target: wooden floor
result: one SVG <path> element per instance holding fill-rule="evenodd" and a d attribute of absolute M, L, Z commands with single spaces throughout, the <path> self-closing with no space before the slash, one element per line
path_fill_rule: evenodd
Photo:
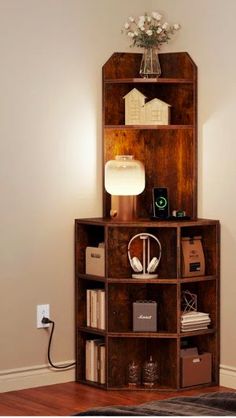
<path fill-rule="evenodd" d="M 83 411 L 93 407 L 113 405 L 127 405 L 138 404 L 152 400 L 158 400 L 165 399 L 176 396 L 191 396 L 211 392 L 234 391 L 229 389 L 221 387 L 214 387 L 177 392 L 160 392 L 144 391 L 140 392 L 120 391 L 106 391 L 72 382 L 71 383 L 59 384 L 48 386 L 3 393 L 0 394 L 0 416 L 7 416 L 67 416 L 72 415 L 77 412 Z"/>

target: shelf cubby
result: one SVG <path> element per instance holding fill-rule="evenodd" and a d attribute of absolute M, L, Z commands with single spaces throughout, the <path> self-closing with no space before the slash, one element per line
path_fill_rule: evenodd
<path fill-rule="evenodd" d="M 133 303 L 139 300 L 151 300 L 157 302 L 157 332 L 162 333 L 177 333 L 177 301 L 176 288 L 171 284 L 130 284 L 128 286 L 125 284 L 109 284 L 108 289 L 108 311 L 110 312 L 108 320 L 108 332 L 120 332 L 118 333 L 132 332 L 133 328 Z M 169 305 L 171 300 L 171 310 Z"/>
<path fill-rule="evenodd" d="M 128 388 L 128 365 L 133 361 L 140 365 L 141 370 L 145 361 L 149 360 L 150 356 L 158 363 L 159 376 L 157 384 L 153 389 L 174 389 L 177 384 L 177 358 L 176 360 L 177 343 L 176 339 L 141 338 L 121 338 L 109 338 L 108 345 L 108 355 L 110 359 L 108 367 L 108 386 L 111 388 Z M 141 385 L 136 389 L 144 389 L 144 386 L 141 381 Z"/>

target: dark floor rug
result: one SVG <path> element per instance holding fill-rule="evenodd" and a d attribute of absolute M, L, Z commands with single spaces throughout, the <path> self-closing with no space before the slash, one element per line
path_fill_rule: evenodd
<path fill-rule="evenodd" d="M 198 396 L 181 396 L 165 400 L 154 401 L 135 406 L 111 406 L 107 407 L 93 408 L 83 412 L 74 415 L 87 416 L 132 416 L 147 416 L 151 415 L 158 416 L 230 416 L 236 416 L 236 393 L 228 392 L 222 392 L 220 393 L 211 393 Z"/>

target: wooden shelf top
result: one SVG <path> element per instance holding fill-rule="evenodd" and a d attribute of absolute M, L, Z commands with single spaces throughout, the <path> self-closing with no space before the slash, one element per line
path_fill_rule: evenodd
<path fill-rule="evenodd" d="M 132 331 L 120 332 L 111 332 L 104 330 L 96 328 L 90 327 L 79 327 L 77 331 L 90 334 L 94 334 L 99 335 L 104 337 L 107 336 L 113 338 L 150 338 L 171 339 L 184 338 L 194 336 L 209 334 L 213 334 L 216 332 L 215 328 L 211 328 L 200 330 L 193 331 L 189 332 L 163 332 L 165 331 L 159 332 L 136 332 Z"/>
<path fill-rule="evenodd" d="M 176 333 L 162 332 L 137 332 L 131 331 L 129 332 L 108 332 L 108 336 L 114 338 L 118 337 L 127 338 L 161 338 L 176 339 L 178 336 L 178 334 Z"/>
<path fill-rule="evenodd" d="M 106 335 L 106 331 L 101 329 L 90 327 L 80 327 L 77 329 L 81 332 L 89 333 L 99 335 L 104 336 Z"/>
<path fill-rule="evenodd" d="M 132 332 L 134 331 L 128 332 L 107 332 L 107 336 L 115 338 L 117 337 L 128 338 L 155 338 L 172 339 L 183 338 L 193 336 L 203 335 L 207 334 L 211 334 L 215 333 L 215 329 L 211 328 L 208 329 L 189 332 L 172 333 L 170 332 Z"/>
<path fill-rule="evenodd" d="M 203 276 L 172 278 L 156 278 L 154 279 L 150 278 L 146 279 L 127 277 L 105 278 L 107 277 L 90 275 L 80 273 L 78 276 L 81 279 L 90 281 L 105 282 L 109 284 L 141 284 L 139 285 L 146 284 L 174 284 L 181 283 L 179 284 L 198 282 L 208 281 L 212 281 L 217 280 L 218 276 L 213 275 Z"/>
<path fill-rule="evenodd" d="M 195 331 L 189 332 L 182 332 L 179 334 L 180 338 L 184 338 L 194 336 L 209 334 L 213 334 L 217 331 L 213 328 L 207 328 L 209 329 Z"/>
<path fill-rule="evenodd" d="M 83 218 L 74 220 L 76 223 L 92 225 L 112 227 L 145 227 L 169 228 L 172 227 L 174 228 L 179 227 L 188 227 L 214 225 L 219 224 L 219 220 L 205 219 L 201 218 L 186 220 L 179 221 L 175 220 L 156 220 L 145 218 L 138 218 L 131 221 L 117 221 L 111 218 L 105 218 L 99 217 L 101 218 Z"/>
<path fill-rule="evenodd" d="M 154 279 L 150 278 L 148 279 L 124 278 L 108 278 L 107 281 L 109 283 L 115 283 L 120 284 L 118 283 L 137 284 L 168 284 L 185 283 L 200 282 L 205 281 L 216 280 L 218 276 L 199 276 L 195 277 L 177 278 L 158 278 Z"/>
<path fill-rule="evenodd" d="M 160 77 L 158 78 L 130 78 L 110 79 L 105 79 L 104 82 L 106 84 L 124 84 L 128 83 L 147 84 L 154 84 L 152 83 L 159 84 L 191 84 L 193 83 L 193 79 L 183 78 L 170 78 Z"/>
<path fill-rule="evenodd" d="M 105 125 L 104 128 L 107 129 L 112 129 L 127 130 L 131 129 L 144 130 L 178 130 L 189 129 L 193 129 L 193 125 L 174 125 L 168 124 L 170 125 Z"/>

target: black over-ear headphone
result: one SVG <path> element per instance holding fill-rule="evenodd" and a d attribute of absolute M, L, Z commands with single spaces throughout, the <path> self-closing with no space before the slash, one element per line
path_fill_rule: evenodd
<path fill-rule="evenodd" d="M 130 264 L 134 271 L 138 273 L 144 272 L 145 274 L 146 264 L 146 246 L 145 242 L 147 239 L 147 271 L 148 273 L 152 273 L 155 271 L 159 264 L 161 258 L 161 254 L 162 250 L 160 240 L 159 242 L 158 238 L 151 234 L 147 233 L 140 233 L 131 238 L 128 245 L 128 256 Z M 138 238 L 139 238 L 143 240 L 143 265 L 141 262 L 138 257 L 134 256 L 135 257 L 131 257 L 130 250 L 131 245 L 133 241 Z M 154 239 L 157 243 L 159 247 L 159 255 L 154 257 L 150 260 L 150 238 Z"/>

